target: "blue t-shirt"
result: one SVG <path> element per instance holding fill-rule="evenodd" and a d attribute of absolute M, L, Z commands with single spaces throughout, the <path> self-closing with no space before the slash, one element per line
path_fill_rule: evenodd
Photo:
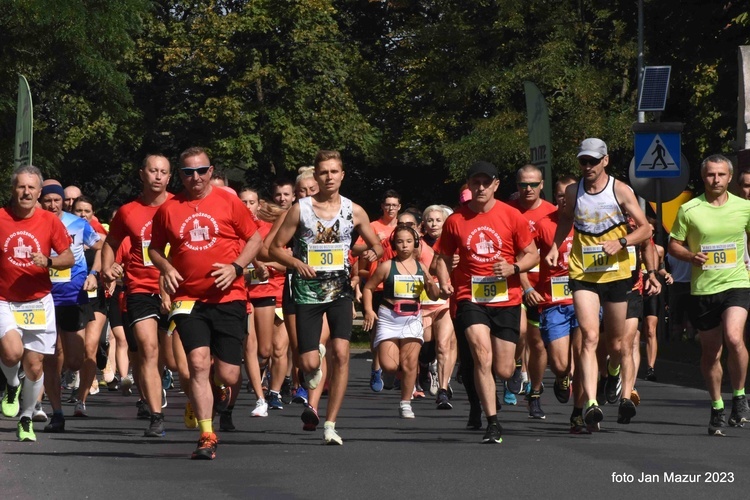
<path fill-rule="evenodd" d="M 53 301 L 56 306 L 63 306 L 89 303 L 87 293 L 82 289 L 88 273 L 84 250 L 84 246 L 92 246 L 99 241 L 100 237 L 88 222 L 84 219 L 64 211 L 61 219 L 71 239 L 71 250 L 74 254 L 75 262 L 71 269 L 62 271 L 52 270 L 50 276 L 53 283 L 52 290 Z M 58 255 L 53 251 L 52 256 Z"/>

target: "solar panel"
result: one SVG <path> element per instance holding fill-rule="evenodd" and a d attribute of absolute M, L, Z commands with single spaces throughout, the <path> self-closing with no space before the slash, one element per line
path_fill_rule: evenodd
<path fill-rule="evenodd" d="M 639 97 L 638 111 L 663 111 L 665 107 L 669 84 L 671 70 L 671 66 L 646 66 L 644 70 Z"/>

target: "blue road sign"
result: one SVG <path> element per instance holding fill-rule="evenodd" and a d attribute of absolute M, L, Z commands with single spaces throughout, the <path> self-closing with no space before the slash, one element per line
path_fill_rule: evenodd
<path fill-rule="evenodd" d="M 674 132 L 655 132 L 641 133 L 635 132 L 635 178 L 659 178 L 680 177 L 681 140 L 681 134 Z"/>

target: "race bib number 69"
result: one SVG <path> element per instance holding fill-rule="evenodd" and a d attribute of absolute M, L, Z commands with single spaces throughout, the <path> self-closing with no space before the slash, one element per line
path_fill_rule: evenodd
<path fill-rule="evenodd" d="M 736 243 L 732 242 L 733 243 L 728 243 L 708 245 L 701 245 L 701 252 L 706 253 L 707 255 L 707 261 L 703 264 L 702 269 L 705 270 L 731 269 L 736 267 L 737 263 L 737 252 Z"/>

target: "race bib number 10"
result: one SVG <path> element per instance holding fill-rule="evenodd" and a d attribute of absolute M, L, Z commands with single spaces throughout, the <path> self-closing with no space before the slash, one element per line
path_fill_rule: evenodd
<path fill-rule="evenodd" d="M 345 245 L 341 244 L 312 244 L 308 245 L 307 262 L 315 271 L 339 271 L 345 269 Z"/>
<path fill-rule="evenodd" d="M 730 243 L 706 245 L 701 245 L 701 252 L 706 253 L 707 255 L 707 260 L 702 267 L 703 270 L 714 270 L 735 268 L 737 264 L 737 252 L 736 243 Z"/>
<path fill-rule="evenodd" d="M 583 264 L 583 269 L 584 273 L 594 273 L 616 271 L 619 269 L 619 264 L 616 256 L 610 256 L 603 251 L 602 246 L 585 246 L 582 248 Z"/>
<path fill-rule="evenodd" d="M 489 277 L 472 276 L 471 286 L 472 296 L 472 302 L 479 303 L 494 303 L 509 301 L 507 282 L 505 279 L 493 276 Z"/>

